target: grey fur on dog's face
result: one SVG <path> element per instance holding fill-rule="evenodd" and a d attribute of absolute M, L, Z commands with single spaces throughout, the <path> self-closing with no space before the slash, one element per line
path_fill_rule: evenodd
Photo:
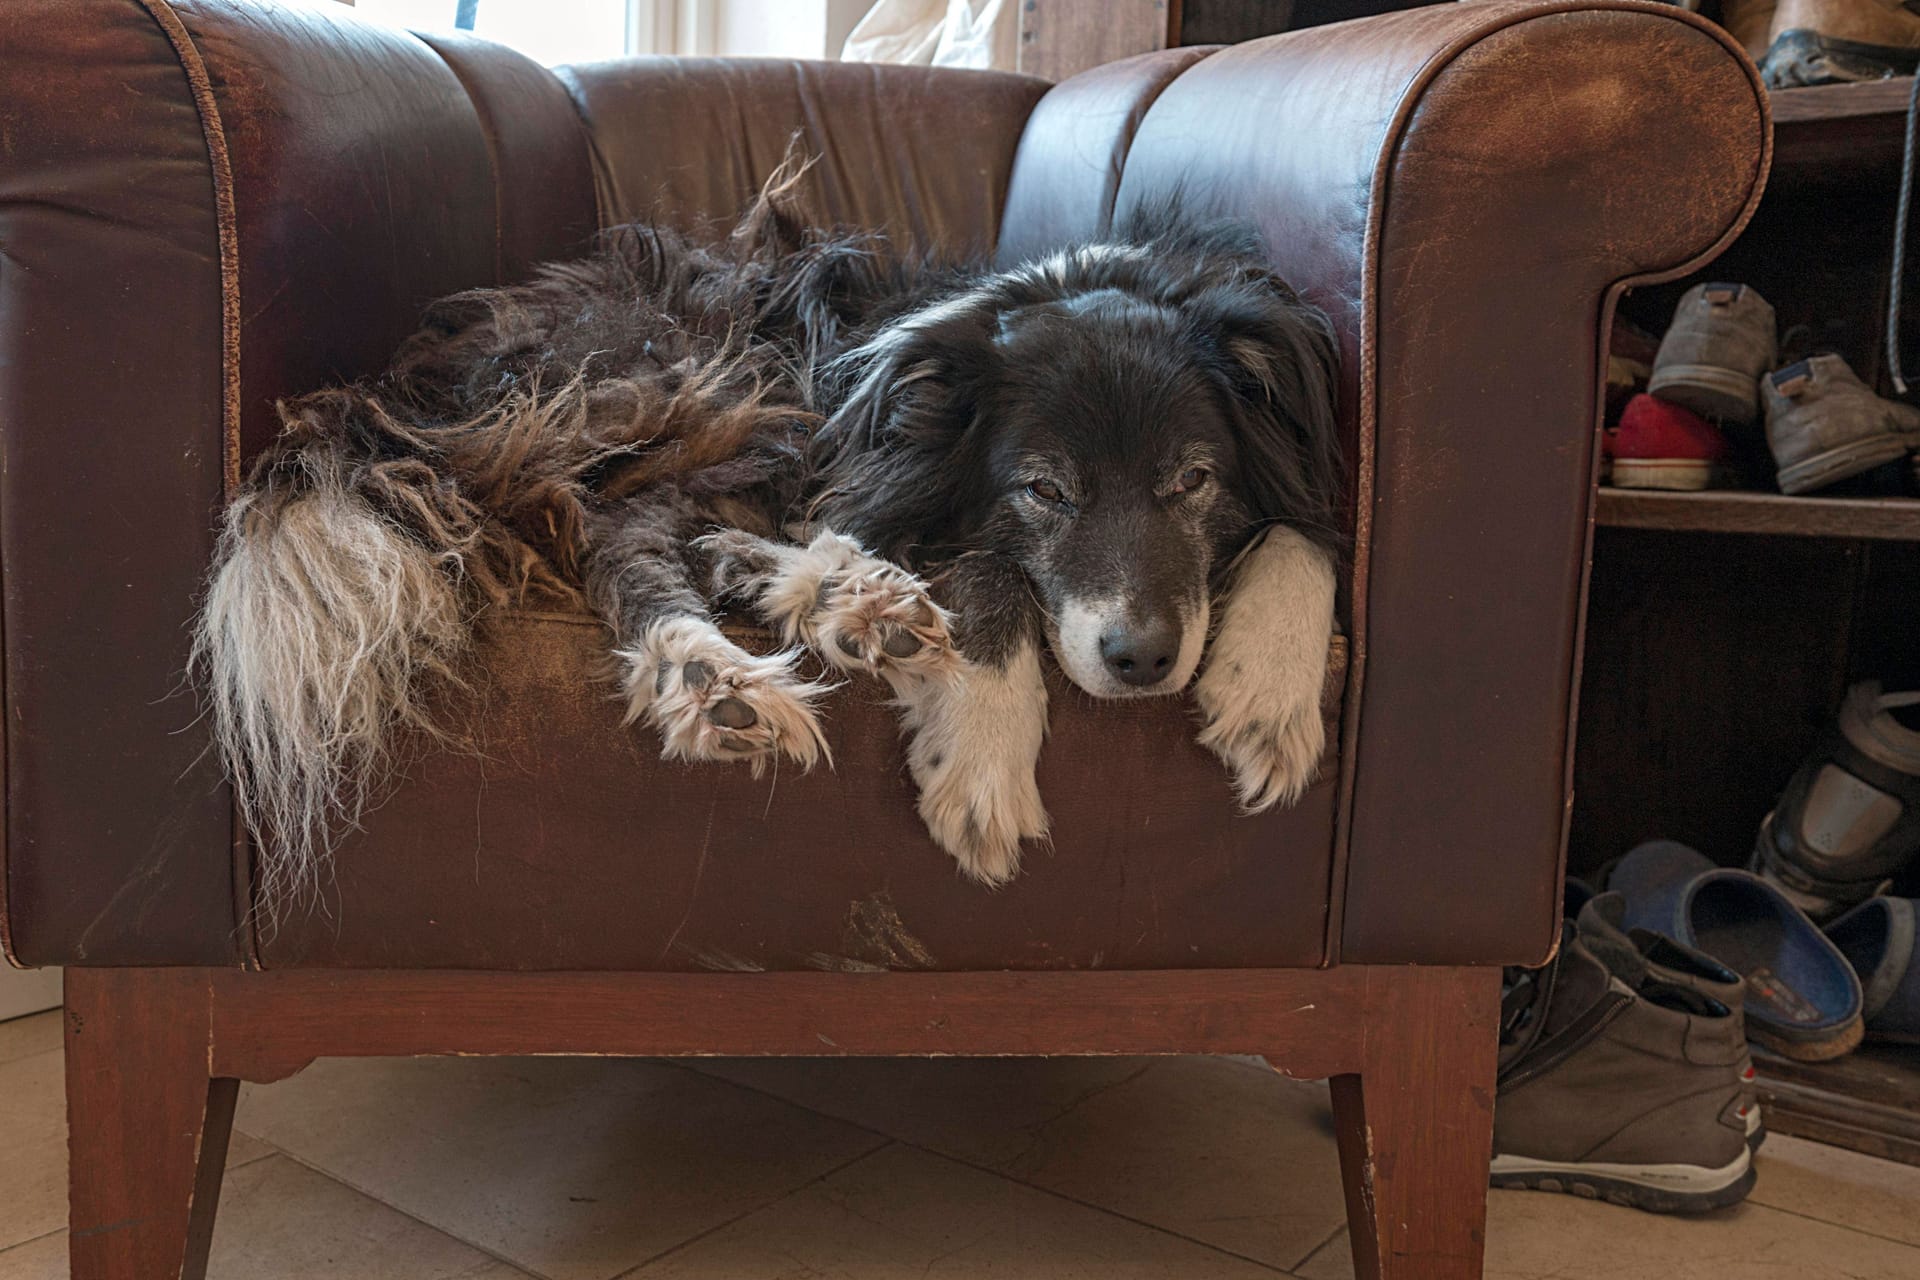
<path fill-rule="evenodd" d="M 1047 616 L 1049 639 L 1060 665 L 1078 686 L 1099 697 L 1128 697 L 1175 693 L 1190 681 L 1204 646 L 1210 612 L 1209 583 L 1218 565 L 1250 531 L 1253 516 L 1233 486 L 1238 460 L 1234 432 L 1204 372 L 1195 365 L 1177 313 L 1115 293 L 1103 293 L 1005 316 L 997 339 L 1006 369 L 981 409 L 988 438 L 981 469 L 997 502 L 989 519 L 994 543 L 1022 564 Z M 1145 635 L 1164 636 L 1164 669 L 1133 683 L 1120 679 L 1101 643 Z"/>

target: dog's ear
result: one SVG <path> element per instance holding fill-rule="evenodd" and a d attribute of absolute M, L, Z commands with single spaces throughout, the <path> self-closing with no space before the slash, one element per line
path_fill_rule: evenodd
<path fill-rule="evenodd" d="M 1255 272 L 1238 272 L 1231 278 L 1208 283 L 1183 300 L 1183 310 L 1232 408 L 1244 493 L 1260 519 L 1285 522 L 1329 549 L 1338 541 L 1340 524 L 1335 506 L 1342 494 L 1343 472 L 1335 411 L 1338 357 L 1332 326 L 1323 313 L 1300 300 L 1276 278 Z"/>
<path fill-rule="evenodd" d="M 829 368 L 823 389 L 832 411 L 810 442 L 810 463 L 830 481 L 811 512 L 814 519 L 857 538 L 885 554 L 901 556 L 914 538 L 939 538 L 972 471 L 969 443 L 982 395 L 1000 365 L 990 334 L 1000 307 L 998 299 L 981 292 L 938 304 L 889 326 Z"/>

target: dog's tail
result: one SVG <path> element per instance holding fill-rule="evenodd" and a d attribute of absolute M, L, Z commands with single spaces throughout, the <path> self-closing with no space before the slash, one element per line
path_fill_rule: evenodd
<path fill-rule="evenodd" d="M 194 639 L 193 664 L 242 817 L 261 845 L 255 897 L 269 917 L 317 892 L 326 855 L 338 833 L 353 826 L 392 768 L 395 740 L 409 732 L 447 740 L 435 708 L 443 696 L 461 685 L 460 660 L 470 641 L 482 540 L 486 537 L 476 513 L 422 461 L 358 449 L 339 425 L 348 414 L 320 413 L 331 428 L 305 430 L 292 412 L 294 430 L 273 448 L 228 510 Z M 335 392 L 333 408 L 342 408 L 353 393 Z"/>

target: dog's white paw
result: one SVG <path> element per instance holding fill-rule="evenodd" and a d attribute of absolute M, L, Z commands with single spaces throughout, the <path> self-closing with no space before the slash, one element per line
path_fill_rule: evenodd
<path fill-rule="evenodd" d="M 1297 801 L 1315 779 L 1326 742 L 1320 707 L 1334 605 L 1334 574 L 1326 555 L 1293 530 L 1275 526 L 1238 566 L 1220 627 L 1195 693 L 1206 722 L 1197 740 L 1226 762 L 1243 806 L 1252 813 Z"/>
<path fill-rule="evenodd" d="M 918 809 L 933 839 L 957 860 L 962 873 L 990 887 L 1005 883 L 1017 873 L 1024 841 L 1045 839 L 1049 822 L 1033 775 L 1045 733 L 1046 695 L 1036 651 L 1027 646 L 1003 671 L 979 665 L 965 666 L 955 681 L 925 687 L 918 697 L 903 700 L 905 725 L 913 734 L 908 751 L 909 769 L 920 790 Z"/>
<path fill-rule="evenodd" d="M 682 618 L 654 624 L 637 647 L 616 651 L 626 666 L 627 724 L 644 717 L 662 736 L 663 757 L 697 761 L 747 761 L 758 777 L 770 759 L 783 754 L 808 769 L 829 753 L 812 704 L 827 688 L 801 679 L 794 670 L 795 653 L 758 657 L 741 650 L 704 619 Z"/>
<path fill-rule="evenodd" d="M 716 557 L 718 575 L 735 577 L 755 595 L 758 611 L 792 643 L 804 645 L 838 668 L 883 676 L 899 691 L 919 680 L 953 678 L 962 663 L 952 640 L 950 615 L 934 602 L 926 584 L 909 570 L 874 556 L 852 540 L 828 530 L 804 546 L 758 544 L 759 559 L 772 562 L 748 577 L 733 567 L 750 562 L 746 548 L 728 540 L 752 536 L 721 533 L 702 538 L 701 545 Z"/>
<path fill-rule="evenodd" d="M 1237 675 L 1225 668 L 1211 669 L 1199 680 L 1195 695 L 1208 720 L 1197 740 L 1221 758 L 1231 772 L 1237 794 L 1247 812 L 1259 812 L 1280 804 L 1293 804 L 1315 779 L 1325 744 L 1318 686 L 1309 700 L 1276 688 L 1242 668 Z"/>

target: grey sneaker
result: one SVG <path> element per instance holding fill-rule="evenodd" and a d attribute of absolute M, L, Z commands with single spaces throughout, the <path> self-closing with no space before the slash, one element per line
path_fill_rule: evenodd
<path fill-rule="evenodd" d="M 1790 364 L 1769 375 L 1762 383 L 1766 412 L 1766 436 L 1778 468 L 1778 483 L 1782 493 L 1797 494 L 1818 490 L 1895 460 L 1920 446 L 1920 409 L 1874 395 L 1839 355 L 1821 354 Z"/>
<path fill-rule="evenodd" d="M 1898 716 L 1920 717 L 1920 692 L 1885 693 L 1877 682 L 1865 681 L 1850 687 L 1834 724 L 1788 782 L 1773 813 L 1763 821 L 1749 868 L 1774 884 L 1816 922 L 1825 923 L 1885 889 L 1891 877 L 1920 855 L 1920 731 L 1903 724 Z"/>
<path fill-rule="evenodd" d="M 1743 424 L 1754 422 L 1759 413 L 1758 381 L 1777 357 L 1775 310 L 1755 290 L 1737 283 L 1706 283 L 1690 289 L 1682 298 L 1656 357 L 1648 389 L 1652 394 L 1710 419 Z"/>
<path fill-rule="evenodd" d="M 1755 1177 L 1741 1109 L 1751 1087 L 1740 1077 L 1746 1051 L 1740 1020 L 1727 1006 L 1686 987 L 1648 977 L 1637 991 L 1612 974 L 1568 925 L 1556 958 L 1541 969 L 1512 971 L 1503 1004 L 1491 1177 L 1493 1186 L 1559 1191 L 1657 1212 L 1698 1212 L 1736 1203 L 1750 1192 Z"/>
<path fill-rule="evenodd" d="M 1637 991 L 1648 981 L 1690 988 L 1705 998 L 1726 1006 L 1731 1014 L 1744 1025 L 1745 981 L 1739 974 L 1702 952 L 1648 929 L 1625 926 L 1626 900 L 1618 893 L 1602 893 L 1589 898 L 1578 912 L 1577 925 L 1581 942 L 1620 980 Z M 1743 1038 L 1738 1066 L 1743 1087 L 1741 1107 L 1749 1149 L 1758 1150 L 1766 1135 L 1757 1095 L 1756 1074 Z"/>

